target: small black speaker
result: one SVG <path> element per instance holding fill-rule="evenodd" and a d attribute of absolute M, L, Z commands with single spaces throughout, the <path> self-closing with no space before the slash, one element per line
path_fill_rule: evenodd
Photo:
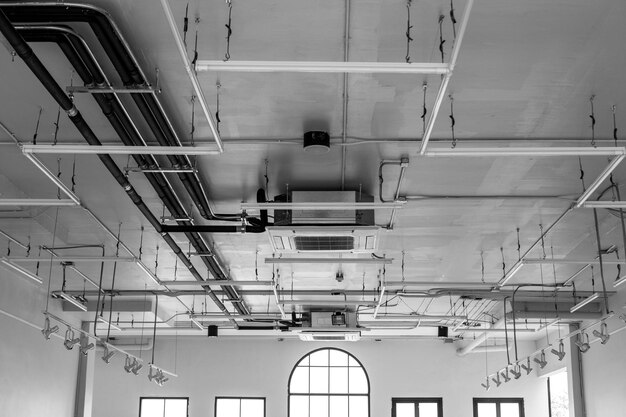
<path fill-rule="evenodd" d="M 438 326 L 438 337 L 443 338 L 447 338 L 448 336 L 448 327 L 446 326 Z"/>
<path fill-rule="evenodd" d="M 218 326 L 216 325 L 209 325 L 208 328 L 208 337 L 218 337 Z"/>

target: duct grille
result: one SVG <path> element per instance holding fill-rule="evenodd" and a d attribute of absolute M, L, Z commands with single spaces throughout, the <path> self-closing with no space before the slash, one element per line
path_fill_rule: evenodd
<path fill-rule="evenodd" d="M 303 251 L 350 251 L 355 249 L 354 237 L 350 236 L 325 236 L 295 236 L 293 240 L 295 244 L 296 250 Z"/>

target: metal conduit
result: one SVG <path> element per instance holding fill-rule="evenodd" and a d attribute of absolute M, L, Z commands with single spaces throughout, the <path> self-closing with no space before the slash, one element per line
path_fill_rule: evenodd
<path fill-rule="evenodd" d="M 44 87 L 67 114 L 70 119 L 88 143 L 93 146 L 101 145 L 99 140 L 76 108 L 71 100 L 64 92 L 38 58 L 10 22 L 4 12 L 0 9 L 0 31 L 33 73 L 40 81 Z M 203 280 L 202 277 L 171 236 L 163 231 L 160 223 L 145 204 L 140 196 L 126 179 L 123 173 L 109 155 L 98 155 L 99 158 L 148 221 L 162 237 L 194 277 L 198 280 Z M 210 297 L 225 315 L 230 314 L 212 291 L 207 291 Z M 236 322 L 232 319 L 232 323 L 236 326 Z"/>
<path fill-rule="evenodd" d="M 22 28 L 27 39 L 33 41 L 45 41 L 56 42 L 82 78 L 86 85 L 106 85 L 107 82 L 99 67 L 79 37 L 68 28 L 64 27 L 28 27 Z M 120 102 L 111 94 L 99 94 L 93 95 L 105 114 L 125 145 L 139 145 L 144 144 L 131 121 L 123 110 Z M 185 217 L 184 211 L 163 174 L 146 173 L 146 176 L 160 198 L 172 214 L 177 217 Z M 157 163 L 152 156 L 134 155 L 135 160 L 141 168 L 156 167 Z M 214 259 L 203 259 L 205 263 L 218 279 L 226 279 L 218 262 Z M 205 252 L 209 250 L 198 234 L 190 234 L 186 235 L 198 252 Z M 247 312 L 247 308 L 240 302 L 234 305 L 243 314 Z M 235 289 L 228 289 L 230 299 L 239 299 Z M 226 226 L 220 232 L 241 232 L 241 230 Z M 181 225 L 190 226 L 190 222 L 181 222 Z"/>

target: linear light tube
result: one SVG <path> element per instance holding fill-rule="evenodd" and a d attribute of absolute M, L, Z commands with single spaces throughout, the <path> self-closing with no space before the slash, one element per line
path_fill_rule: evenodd
<path fill-rule="evenodd" d="M 58 292 L 58 296 L 59 295 L 65 300 L 76 307 L 85 312 L 87 311 L 87 306 L 86 306 L 77 300 L 75 298 L 64 292 Z"/>
<path fill-rule="evenodd" d="M 298 264 L 302 263 L 307 264 L 317 264 L 321 263 L 326 264 L 332 264 L 336 263 L 341 264 L 391 264 L 394 259 L 386 258 L 335 258 L 294 258 L 288 257 L 282 258 L 265 258 L 265 264 Z"/>
<path fill-rule="evenodd" d="M 572 307 L 570 309 L 570 313 L 576 312 L 578 310 L 582 308 L 595 300 L 599 298 L 600 294 L 598 293 L 593 293 L 592 295 L 586 298 Z"/>
<path fill-rule="evenodd" d="M 38 284 L 42 284 L 43 280 L 33 273 L 18 265 L 14 264 L 10 261 L 6 259 L 0 259 L 0 263 L 1 263 L 6 267 L 15 272 L 38 283 Z"/>
<path fill-rule="evenodd" d="M 450 72 L 448 64 L 430 63 L 381 62 L 352 62 L 318 61 L 233 61 L 211 60 L 198 60 L 196 67 L 197 71 L 244 72 L 296 72 L 319 73 L 393 73 L 416 74 L 446 74 Z"/>

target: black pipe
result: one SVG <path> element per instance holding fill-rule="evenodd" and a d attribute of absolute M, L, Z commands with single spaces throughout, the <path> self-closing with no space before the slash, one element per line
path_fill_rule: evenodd
<path fill-rule="evenodd" d="M 111 60 L 124 85 L 130 87 L 139 87 L 147 85 L 148 81 L 141 75 L 141 71 L 133 60 L 123 41 L 116 35 L 116 31 L 106 14 L 95 7 L 83 5 L 67 5 L 50 3 L 50 5 L 4 5 L 0 4 L 11 21 L 23 23 L 66 22 L 84 22 L 89 24 Z M 154 97 L 146 94 L 130 94 L 133 98 L 161 146 L 178 146 L 177 141 Z M 205 219 L 214 220 L 239 221 L 239 216 L 235 214 L 214 214 L 203 194 L 197 177 L 188 173 L 178 173 L 179 177 L 200 213 Z M 174 167 L 190 165 L 187 157 L 177 156 L 167 156 Z"/>
<path fill-rule="evenodd" d="M 56 42 L 86 84 L 105 84 L 104 76 L 83 44 L 76 34 L 68 27 L 59 26 L 55 29 L 42 27 L 30 27 L 21 29 L 29 40 L 43 42 Z M 93 95 L 107 118 L 120 137 L 123 143 L 127 145 L 143 145 L 142 140 L 137 134 L 130 121 L 118 102 L 112 94 L 96 94 Z M 147 178 L 172 215 L 176 217 L 184 217 L 184 209 L 180 206 L 163 174 L 145 173 Z M 227 279 L 221 268 L 218 261 L 214 259 L 202 259 L 205 264 L 217 279 Z M 210 251 L 196 232 L 186 235 L 196 250 L 202 253 Z M 140 167 L 145 168 L 149 166 L 156 167 L 156 162 L 152 156 L 134 155 L 135 160 Z M 243 301 L 234 304 L 240 314 L 248 314 L 248 310 Z M 231 287 L 226 290 L 229 294 L 229 299 L 240 299 L 236 289 Z M 188 222 L 178 222 L 182 225 L 192 225 Z M 96 71 L 92 75 L 90 71 Z"/>
<path fill-rule="evenodd" d="M 183 233 L 187 232 L 204 233 L 264 233 L 266 230 L 264 226 L 248 225 L 161 225 L 163 231 L 169 233 Z"/>
<path fill-rule="evenodd" d="M 20 56 L 46 89 L 68 115 L 70 119 L 81 134 L 91 146 L 101 146 L 101 143 L 74 105 L 69 97 L 67 96 L 29 46 L 13 26 L 3 11 L 0 8 L 0 31 L 15 50 L 16 54 Z M 204 280 L 170 235 L 162 230 L 162 226 L 143 201 L 141 197 L 135 190 L 109 155 L 100 154 L 98 157 L 148 221 L 163 238 L 171 249 L 185 265 L 197 280 Z M 226 308 L 212 292 L 208 291 L 209 295 L 224 314 L 231 315 Z M 233 324 L 237 325 L 235 320 L 230 320 Z"/>

